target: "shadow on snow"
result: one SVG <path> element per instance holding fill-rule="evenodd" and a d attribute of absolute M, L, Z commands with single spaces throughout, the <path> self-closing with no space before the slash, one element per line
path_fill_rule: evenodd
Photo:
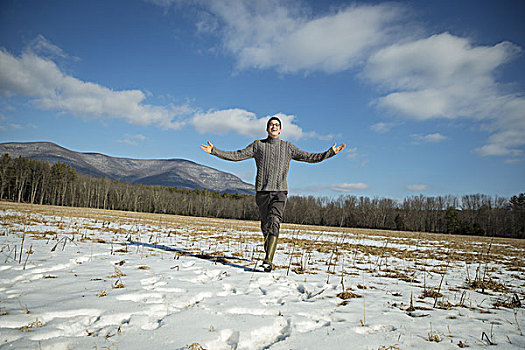
<path fill-rule="evenodd" d="M 193 257 L 205 260 L 216 263 L 220 263 L 224 265 L 233 267 L 241 269 L 248 272 L 263 272 L 260 270 L 258 270 L 254 267 L 247 267 L 242 265 L 234 264 L 228 260 L 237 260 L 249 262 L 253 262 L 251 260 L 232 256 L 217 256 L 209 254 L 203 253 L 194 253 L 181 249 L 159 244 L 154 244 L 132 241 L 127 241 L 126 245 L 138 246 L 142 246 L 155 249 L 159 249 L 165 251 L 174 252 L 178 253 L 182 255 Z"/>

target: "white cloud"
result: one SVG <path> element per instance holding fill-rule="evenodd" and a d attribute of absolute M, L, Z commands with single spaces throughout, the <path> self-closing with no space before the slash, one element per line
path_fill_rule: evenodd
<path fill-rule="evenodd" d="M 46 41 L 44 37 L 38 36 L 19 58 L 0 48 L 0 94 L 8 97 L 13 95 L 30 97 L 37 108 L 48 110 L 54 110 L 79 116 L 98 119 L 119 118 L 136 125 L 154 125 L 168 129 L 178 129 L 188 124 L 194 127 L 197 131 L 218 134 L 232 132 L 251 137 L 266 137 L 266 117 L 257 117 L 254 113 L 241 109 L 233 109 L 204 112 L 197 112 L 187 104 L 177 106 L 172 104 L 155 106 L 143 103 L 150 94 L 139 90 L 128 90 L 116 91 L 92 82 L 85 82 L 63 73 L 54 61 L 40 56 L 33 52 L 33 47 L 50 52 L 56 56 L 68 57 L 60 48 Z M 315 132 L 306 132 L 295 122 L 295 115 L 276 114 L 283 123 L 282 138 L 297 139 L 311 137 L 324 140 L 333 139 L 333 135 L 320 135 Z M 128 136 L 119 141 L 134 144 L 143 140 Z"/>
<path fill-rule="evenodd" d="M 311 195 L 312 192 L 318 192 L 327 190 L 331 190 L 337 192 L 341 192 L 346 193 L 360 191 L 368 189 L 370 187 L 364 183 L 339 183 L 341 184 L 323 185 L 312 185 L 300 188 L 291 188 L 295 195 Z"/>
<path fill-rule="evenodd" d="M 340 192 L 352 192 L 364 190 L 368 189 L 369 187 L 367 184 L 363 183 L 342 183 L 340 184 L 335 184 L 330 187 L 333 191 Z"/>
<path fill-rule="evenodd" d="M 371 55 L 365 67 L 364 74 L 369 81 L 389 92 L 385 95 L 376 99 L 375 104 L 381 108 L 405 118 L 422 121 L 437 118 L 469 118 L 475 121 L 482 121 L 488 125 L 492 133 L 488 144 L 478 149 L 481 155 L 505 155 L 520 152 L 519 148 L 525 145 L 525 126 L 525 99 L 523 95 L 506 93 L 495 79 L 496 70 L 522 50 L 512 43 L 502 42 L 493 46 L 475 46 L 468 39 L 455 36 L 448 33 L 443 33 L 426 38 L 400 44 L 395 44 L 384 48 Z"/>
<path fill-rule="evenodd" d="M 492 121 L 489 127 L 489 131 L 493 132 L 489 139 L 487 144 L 475 150 L 482 156 L 519 156 L 524 153 L 523 148 L 525 144 L 525 96 L 508 98 L 503 104 L 501 110 L 497 112 L 499 117 Z"/>
<path fill-rule="evenodd" d="M 358 148 L 356 147 L 352 148 L 348 147 L 346 151 L 344 151 L 346 155 L 347 158 L 351 160 L 354 159 L 355 159 L 360 155 L 357 152 Z"/>
<path fill-rule="evenodd" d="M 487 111 L 487 103 L 479 104 L 483 98 L 489 98 L 488 107 L 492 103 L 497 103 L 492 96 L 498 90 L 493 78 L 494 70 L 510 59 L 520 49 L 508 42 L 503 42 L 494 46 L 473 46 L 467 39 L 454 36 L 448 33 L 445 33 L 402 44 L 397 44 L 381 49 L 370 57 L 365 68 L 365 75 L 371 81 L 393 91 L 377 101 L 380 106 L 394 110 L 414 119 L 422 120 L 439 117 L 452 118 L 463 116 L 474 116 L 481 118 L 493 112 L 493 108 Z"/>
<path fill-rule="evenodd" d="M 300 7 L 300 2 L 263 1 L 265 2 L 217 0 L 200 2 L 207 10 L 218 18 L 222 25 L 221 36 L 224 48 L 236 57 L 239 69 L 254 68 L 274 68 L 281 72 L 315 71 L 336 72 L 348 69 L 365 59 L 372 49 L 385 43 L 396 29 L 395 22 L 399 20 L 402 12 L 401 7 L 391 4 L 349 6 L 322 16 L 312 16 L 309 10 Z M 215 19 L 210 18 L 211 23 L 208 27 L 199 21 L 199 28 L 206 27 L 216 28 Z"/>
<path fill-rule="evenodd" d="M 361 168 L 365 167 L 368 163 L 369 161 L 366 159 L 364 160 L 359 163 L 353 166 L 356 168 Z"/>
<path fill-rule="evenodd" d="M 119 140 L 116 141 L 120 143 L 125 143 L 133 146 L 138 144 L 139 143 L 144 142 L 148 138 L 143 135 L 139 134 L 133 135 L 125 134 L 123 139 Z"/>
<path fill-rule="evenodd" d="M 358 152 L 358 147 L 347 147 L 343 152 L 348 160 L 355 162 L 354 163 L 353 167 L 358 168 L 362 168 L 364 167 L 368 164 L 368 160 L 364 158 L 366 158 L 367 154 L 365 154 Z"/>
<path fill-rule="evenodd" d="M 12 124 L 9 124 L 9 127 L 14 130 L 19 130 L 23 129 L 23 126 L 19 124 L 14 123 L 10 123 Z"/>
<path fill-rule="evenodd" d="M 447 137 L 439 133 L 433 133 L 432 134 L 422 135 L 418 134 L 414 134 L 410 135 L 417 141 L 420 142 L 426 142 L 435 143 L 443 141 L 447 139 Z"/>
<path fill-rule="evenodd" d="M 184 123 L 176 120 L 177 116 L 191 112 L 191 108 L 184 106 L 157 106 L 145 104 L 146 94 L 139 90 L 129 90 L 115 91 L 109 88 L 90 82 L 85 82 L 63 73 L 54 61 L 39 56 L 30 50 L 26 50 L 20 57 L 15 57 L 3 49 L 0 49 L 0 94 L 7 96 L 17 95 L 31 97 L 38 108 L 66 112 L 79 116 L 101 119 L 110 118 L 119 118 L 133 124 L 142 125 L 148 125 L 152 124 L 169 129 L 179 129 Z M 53 44 L 48 45 L 56 52 L 61 52 Z M 44 39 L 40 38 L 39 43 Z"/>
<path fill-rule="evenodd" d="M 389 46 L 378 51 L 372 55 L 367 63 L 366 74 L 372 80 L 391 88 L 406 89 L 422 89 L 428 86 L 443 87 L 449 86 L 453 83 L 486 83 L 493 70 L 507 60 L 509 56 L 515 53 L 517 48 L 509 42 L 503 42 L 492 47 L 486 46 L 473 46 L 468 39 L 458 37 L 448 33 L 444 33 L 413 41 Z"/>
<path fill-rule="evenodd" d="M 186 5 L 200 13 L 195 24 L 198 31 L 218 35 L 225 50 L 236 58 L 239 69 L 256 68 L 274 68 L 280 72 L 291 73 L 302 71 L 322 71 L 330 73 L 339 72 L 363 64 L 374 51 L 399 39 L 406 38 L 407 9 L 402 5 L 391 2 L 372 5 L 355 4 L 335 7 L 323 14 L 317 14 L 309 7 L 300 1 L 267 0 L 263 1 L 241 0 L 144 0 L 168 10 L 171 6 L 178 7 Z"/>
<path fill-rule="evenodd" d="M 394 124 L 392 123 L 378 122 L 380 123 L 373 124 L 370 128 L 374 131 L 378 133 L 386 133 L 388 132 L 393 128 Z"/>
<path fill-rule="evenodd" d="M 182 2 L 181 0 L 146 0 L 144 1 L 149 2 L 162 7 L 168 8 L 172 5 L 176 5 Z"/>
<path fill-rule="evenodd" d="M 235 132 L 245 136 L 264 135 L 265 131 L 266 120 L 263 118 L 257 118 L 255 114 L 242 109 L 227 109 L 229 110 L 210 111 L 203 113 L 197 113 L 191 118 L 190 123 L 196 130 L 202 133 L 222 134 L 226 134 L 230 132 Z"/>
<path fill-rule="evenodd" d="M 70 56 L 66 53 L 59 47 L 55 45 L 49 41 L 42 35 L 38 35 L 35 39 L 31 41 L 26 49 L 26 52 L 36 54 L 42 57 L 57 58 L 71 59 L 77 61 L 79 60 L 79 58 Z"/>
<path fill-rule="evenodd" d="M 508 158 L 510 159 L 506 159 L 505 162 L 506 164 L 510 164 L 521 163 L 525 162 L 525 159 L 521 158 Z"/>
<path fill-rule="evenodd" d="M 5 125 L 0 125 L 0 130 L 4 131 L 13 130 L 31 129 L 35 129 L 39 128 L 34 124 L 32 123 L 28 123 L 24 125 L 17 123 L 8 123 Z M 0 117 L 0 122 L 3 121 Z"/>
<path fill-rule="evenodd" d="M 428 187 L 428 185 L 422 184 L 415 184 L 407 186 L 407 190 L 408 189 L 412 191 L 423 191 L 427 189 Z"/>
<path fill-rule="evenodd" d="M 223 134 L 234 132 L 246 136 L 263 138 L 267 136 L 266 125 L 269 116 L 258 118 L 254 113 L 241 109 L 229 109 L 227 110 L 211 111 L 203 113 L 196 113 L 189 122 L 196 130 L 202 133 Z M 300 139 L 306 137 L 321 137 L 315 133 L 311 132 L 304 132 L 302 128 L 295 123 L 295 117 L 292 115 L 287 115 L 281 113 L 274 115 L 282 121 L 282 130 L 281 137 L 288 139 Z"/>

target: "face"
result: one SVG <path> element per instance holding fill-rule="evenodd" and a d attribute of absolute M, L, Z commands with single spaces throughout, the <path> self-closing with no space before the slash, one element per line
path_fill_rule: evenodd
<path fill-rule="evenodd" d="M 280 123 L 276 120 L 273 120 L 269 123 L 267 131 L 269 136 L 275 138 L 277 138 L 278 137 L 281 131 L 281 127 Z"/>

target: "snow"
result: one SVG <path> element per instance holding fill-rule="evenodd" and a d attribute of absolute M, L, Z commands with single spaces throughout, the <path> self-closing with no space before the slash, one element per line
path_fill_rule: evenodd
<path fill-rule="evenodd" d="M 299 349 L 341 348 L 362 349 L 451 349 L 465 343 L 471 349 L 485 348 L 492 342 L 499 349 L 525 349 L 524 307 L 495 306 L 498 302 L 513 301 L 523 306 L 525 299 L 525 243 L 519 240 L 482 238 L 284 225 L 275 259 L 278 268 L 270 273 L 259 272 L 263 256 L 259 223 L 73 208 L 24 205 L 0 201 L 0 349 L 142 349 L 146 348 L 195 349 Z M 485 284 L 485 290 L 468 288 L 467 281 L 475 279 L 476 272 L 494 285 Z M 361 297 L 342 300 L 343 285 L 345 290 Z M 438 292 L 442 297 L 422 297 L 423 292 Z"/>

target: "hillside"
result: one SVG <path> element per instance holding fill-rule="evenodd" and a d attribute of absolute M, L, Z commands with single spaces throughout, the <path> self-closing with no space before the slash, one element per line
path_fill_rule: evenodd
<path fill-rule="evenodd" d="M 13 158 L 20 156 L 32 159 L 47 161 L 52 164 L 59 162 L 71 165 L 79 173 L 97 177 L 104 177 L 133 184 L 156 185 L 194 189 L 206 189 L 211 191 L 244 194 L 254 194 L 253 185 L 244 182 L 235 175 L 227 173 L 184 159 L 138 159 L 113 157 L 98 153 L 82 153 L 73 151 L 50 142 L 30 142 L 26 143 L 0 143 L 0 154 L 8 153 Z"/>

